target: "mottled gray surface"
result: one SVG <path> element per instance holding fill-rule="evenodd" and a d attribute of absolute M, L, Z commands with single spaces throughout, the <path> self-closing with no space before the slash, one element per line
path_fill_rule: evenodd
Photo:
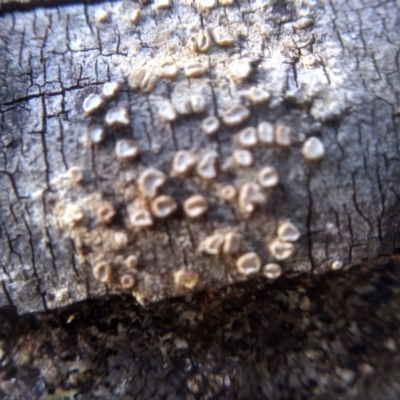
<path fill-rule="evenodd" d="M 287 276 L 299 271 L 326 272 L 335 259 L 349 266 L 390 253 L 398 246 L 399 135 L 399 69 L 398 2 L 359 1 L 277 2 L 265 7 L 258 1 L 239 1 L 233 6 L 200 13 L 189 2 L 176 1 L 170 10 L 154 11 L 151 3 L 143 5 L 140 21 L 135 26 L 124 18 L 137 3 L 109 3 L 38 8 L 23 12 L 5 12 L 0 17 L 0 209 L 1 217 L 0 260 L 1 270 L 0 305 L 15 305 L 20 313 L 44 310 L 121 291 L 116 284 L 104 285 L 95 281 L 91 272 L 91 260 L 78 255 L 68 232 L 58 228 L 59 223 L 51 207 L 57 201 L 71 202 L 96 193 L 116 204 L 120 218 L 110 229 L 126 229 L 127 203 L 117 190 L 130 174 L 134 177 L 147 166 L 156 166 L 168 174 L 172 157 L 177 149 L 214 150 L 219 153 L 218 164 L 223 165 L 232 150 L 232 134 L 240 129 L 222 127 L 216 138 L 208 140 L 198 129 L 201 119 L 208 114 L 220 115 L 229 104 L 240 102 L 250 107 L 251 117 L 243 126 L 254 125 L 264 119 L 292 126 L 296 141 L 290 149 L 258 148 L 254 151 L 257 167 L 267 163 L 277 166 L 282 182 L 264 206 L 245 220 L 235 208 L 223 205 L 216 195 L 218 183 L 237 183 L 253 177 L 255 171 L 220 173 L 217 182 L 206 184 L 192 178 L 183 180 L 171 179 L 165 189 L 181 203 L 190 194 L 201 191 L 210 201 L 210 212 L 198 222 L 190 222 L 181 213 L 143 233 L 128 229 L 130 244 L 122 253 L 139 252 L 141 269 L 136 277 L 139 298 L 155 300 L 183 293 L 174 286 L 173 273 L 180 268 L 195 270 L 200 276 L 198 289 L 219 287 L 245 278 L 236 271 L 233 260 L 198 255 L 197 249 L 200 241 L 215 229 L 228 226 L 242 232 L 246 240 L 243 251 L 257 251 L 264 263 L 273 261 L 265 246 L 265 237 L 274 234 L 278 220 L 291 219 L 302 233 L 294 255 L 281 264 Z M 82 102 L 87 95 L 101 91 L 102 85 L 109 80 L 125 81 L 132 67 L 145 64 L 150 69 L 167 56 L 173 57 L 181 69 L 187 59 L 197 58 L 210 66 L 207 75 L 197 79 L 186 79 L 182 71 L 175 82 L 160 80 L 152 93 L 144 94 L 127 88 L 125 82 L 119 95 L 91 118 L 83 118 Z M 132 120 L 130 128 L 120 131 L 110 129 L 104 146 L 93 150 L 82 145 L 82 136 L 89 122 L 102 122 L 107 109 L 115 105 L 128 106 Z M 207 111 L 201 116 L 182 118 L 171 125 L 159 122 L 156 115 L 161 102 L 180 93 L 202 93 L 208 102 Z M 188 36 L 203 27 L 211 30 L 218 24 L 226 26 L 235 33 L 237 40 L 232 48 L 224 49 L 213 46 L 208 54 L 192 55 L 186 47 Z M 131 137 L 140 142 L 143 151 L 140 161 L 124 168 L 115 160 L 113 149 L 116 138 Z M 306 162 L 300 154 L 301 140 L 310 135 L 320 136 L 327 150 L 324 159 L 315 163 Z M 248 59 L 252 64 L 252 74 L 244 83 L 237 83 L 228 76 L 227 65 L 234 58 Z M 72 166 L 79 166 L 84 174 L 84 185 L 77 189 L 62 189 L 53 183 Z M 271 100 L 266 106 L 251 106 L 245 96 L 248 88 L 259 85 L 271 92 Z M 295 29 L 292 23 L 304 17 L 316 19 L 314 23 L 303 29 Z M 106 9 L 109 17 L 101 23 L 98 12 Z M 116 260 L 118 255 L 108 253 L 94 256 Z M 307 67 L 311 55 L 316 64 Z M 103 231 L 94 225 L 91 232 Z M 114 264 L 118 276 L 120 264 Z"/>

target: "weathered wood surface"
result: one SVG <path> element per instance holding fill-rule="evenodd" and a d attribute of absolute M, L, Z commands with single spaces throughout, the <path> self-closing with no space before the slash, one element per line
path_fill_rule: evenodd
<path fill-rule="evenodd" d="M 134 25 L 125 18 L 138 5 L 130 2 L 36 8 L 26 12 L 8 11 L 0 15 L 0 157 L 0 210 L 1 220 L 0 253 L 1 276 L 0 305 L 14 305 L 20 313 L 54 308 L 91 298 L 97 298 L 121 292 L 117 284 L 122 259 L 133 252 L 139 255 L 140 268 L 134 275 L 136 282 L 134 293 L 141 300 L 155 300 L 186 293 L 175 286 L 174 273 L 182 268 L 194 271 L 199 275 L 198 289 L 219 287 L 247 278 L 239 274 L 231 258 L 206 256 L 198 253 L 199 243 L 216 229 L 232 227 L 246 238 L 241 252 L 256 251 L 264 264 L 274 261 L 264 241 L 274 235 L 280 220 L 291 220 L 302 233 L 292 257 L 281 263 L 285 277 L 302 272 L 319 274 L 329 270 L 333 262 L 350 266 L 388 254 L 398 247 L 400 162 L 399 155 L 399 38 L 397 29 L 399 2 L 359 1 L 308 1 L 286 2 L 237 1 L 234 5 L 201 12 L 191 2 L 175 1 L 170 9 L 154 10 L 153 3 L 142 4 L 140 21 Z M 143 232 L 130 229 L 128 221 L 128 207 L 133 201 L 125 187 L 147 167 L 159 168 L 169 175 L 173 156 L 178 149 L 192 149 L 198 153 L 214 150 L 218 155 L 219 174 L 215 182 L 205 183 L 198 178 L 168 179 L 164 192 L 173 195 L 180 204 L 190 195 L 199 192 L 209 199 L 209 212 L 200 221 L 189 221 L 181 212 Z M 222 170 L 233 150 L 233 135 L 245 126 L 255 126 L 263 120 L 290 125 L 294 134 L 294 143 L 287 149 L 259 146 L 253 152 L 256 166 L 243 172 L 236 168 Z M 253 180 L 257 169 L 266 164 L 276 166 L 281 182 L 265 203 L 249 218 L 244 218 L 235 206 L 225 205 L 217 196 L 219 183 L 239 184 L 246 180 Z M 160 80 L 149 95 L 128 88 L 126 80 L 132 68 L 143 65 L 156 69 L 165 57 L 172 57 L 181 69 L 175 81 Z M 103 124 L 106 111 L 116 105 L 128 107 L 131 120 L 129 128 L 121 130 L 108 129 L 105 144 L 98 148 L 86 147 L 82 140 L 87 124 L 95 122 Z M 180 94 L 202 94 L 207 101 L 207 110 L 201 115 L 192 115 L 169 124 L 159 121 L 156 113 L 166 100 L 175 101 Z M 238 103 L 246 105 L 251 111 L 250 118 L 239 129 L 223 126 L 214 138 L 206 138 L 199 128 L 202 118 L 211 114 L 222 116 L 227 106 Z M 189 36 L 203 28 L 211 31 L 219 25 L 227 27 L 235 37 L 235 44 L 226 49 L 213 45 L 207 54 L 195 54 L 186 47 Z M 101 93 L 104 83 L 115 80 L 123 83 L 119 94 L 91 117 L 85 119 L 82 109 L 83 99 L 92 93 Z M 142 148 L 141 159 L 129 166 L 121 165 L 114 156 L 115 141 L 122 138 L 134 138 Z M 90 224 L 70 230 L 62 228 L 64 215 L 59 211 L 67 203 L 82 204 Z M 301 154 L 302 140 L 311 135 L 319 136 L 325 146 L 326 156 L 318 162 L 306 161 Z M 118 217 L 109 228 L 93 223 L 93 207 L 105 200 L 117 206 Z M 251 62 L 252 74 L 239 84 L 229 75 L 228 66 L 234 58 Z M 93 278 L 92 266 L 103 258 L 113 264 L 114 276 L 110 284 L 99 283 Z M 201 78 L 185 78 L 182 69 L 189 59 L 199 59 L 208 69 Z M 84 182 L 79 188 L 68 188 L 61 177 L 74 165 L 83 170 Z M 271 94 L 270 102 L 253 106 L 246 97 L 250 87 L 262 87 Z M 115 254 L 107 238 L 110 231 L 127 232 L 129 245 Z M 299 27 L 307 17 L 313 24 Z"/>

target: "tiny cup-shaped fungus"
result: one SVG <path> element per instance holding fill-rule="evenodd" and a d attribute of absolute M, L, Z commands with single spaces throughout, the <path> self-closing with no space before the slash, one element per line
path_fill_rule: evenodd
<path fill-rule="evenodd" d="M 113 247 L 118 250 L 121 249 L 125 248 L 127 245 L 129 240 L 127 235 L 126 232 L 118 231 L 116 232 L 114 232 L 113 239 Z"/>
<path fill-rule="evenodd" d="M 209 116 L 204 119 L 201 124 L 201 129 L 206 135 L 210 136 L 214 134 L 219 130 L 220 124 L 219 119 L 215 116 Z"/>
<path fill-rule="evenodd" d="M 105 122 L 108 126 L 113 127 L 125 127 L 129 125 L 130 123 L 130 118 L 128 112 L 128 110 L 124 107 L 114 107 L 116 108 L 111 108 L 107 113 L 105 118 Z"/>
<path fill-rule="evenodd" d="M 97 145 L 103 142 L 105 138 L 105 132 L 102 126 L 98 125 L 87 126 L 86 134 L 84 139 L 87 144 Z"/>
<path fill-rule="evenodd" d="M 283 147 L 287 147 L 291 145 L 292 143 L 292 132 L 290 127 L 286 125 L 281 124 L 277 124 L 275 130 L 275 140 L 277 144 Z"/>
<path fill-rule="evenodd" d="M 219 190 L 219 195 L 222 199 L 226 201 L 231 202 L 235 200 L 237 195 L 237 191 L 235 187 L 232 185 L 223 185 Z"/>
<path fill-rule="evenodd" d="M 197 218 L 201 216 L 207 212 L 208 208 L 208 203 L 205 197 L 201 195 L 195 195 L 185 200 L 184 205 L 184 211 L 186 215 L 190 218 Z"/>
<path fill-rule="evenodd" d="M 174 100 L 174 107 L 178 114 L 183 116 L 190 115 L 192 112 L 192 108 L 190 98 L 184 97 L 180 97 Z"/>
<path fill-rule="evenodd" d="M 282 269 L 279 264 L 273 263 L 269 263 L 263 267 L 263 274 L 266 278 L 271 279 L 276 279 L 281 276 L 282 272 Z"/>
<path fill-rule="evenodd" d="M 255 252 L 251 252 L 245 254 L 238 258 L 236 265 L 239 272 L 240 273 L 247 276 L 259 272 L 261 267 L 261 262 L 259 257 Z"/>
<path fill-rule="evenodd" d="M 264 144 L 269 145 L 273 144 L 275 140 L 274 126 L 271 122 L 263 121 L 259 123 L 257 128 L 258 136 L 260 143 Z"/>
<path fill-rule="evenodd" d="M 229 126 L 236 126 L 241 124 L 249 118 L 250 114 L 250 113 L 249 109 L 242 105 L 233 105 L 224 111 L 223 116 L 222 114 L 222 119 L 225 124 Z"/>
<path fill-rule="evenodd" d="M 320 139 L 319 139 L 315 137 L 309 137 L 304 143 L 302 147 L 302 153 L 304 157 L 308 160 L 313 161 L 321 159 L 325 154 L 325 151 L 324 146 Z"/>
<path fill-rule="evenodd" d="M 102 205 L 97 209 L 97 218 L 99 222 L 106 224 L 110 224 L 112 221 L 115 215 L 115 209 L 112 204 L 108 203 L 106 203 Z"/>
<path fill-rule="evenodd" d="M 128 84 L 130 88 L 135 89 L 139 89 L 145 93 L 150 93 L 154 88 L 158 80 L 158 76 L 154 73 L 152 69 L 142 67 L 138 68 L 132 70 L 128 78 Z"/>
<path fill-rule="evenodd" d="M 197 7 L 198 7 L 200 11 L 210 10 L 216 7 L 217 5 L 217 0 L 196 0 Z"/>
<path fill-rule="evenodd" d="M 138 260 L 137 256 L 132 254 L 133 255 L 129 255 L 125 260 L 125 265 L 130 269 L 136 269 L 138 265 Z"/>
<path fill-rule="evenodd" d="M 229 71 L 233 79 L 238 81 L 242 81 L 247 78 L 250 74 L 252 69 L 251 68 L 251 64 L 246 60 L 235 60 L 230 63 L 229 67 Z"/>
<path fill-rule="evenodd" d="M 131 225 L 135 228 L 145 228 L 149 227 L 153 225 L 153 221 L 151 215 L 149 211 L 145 209 L 141 209 L 139 210 L 134 210 L 129 213 L 129 217 Z"/>
<path fill-rule="evenodd" d="M 163 186 L 167 179 L 166 175 L 162 172 L 156 169 L 151 168 L 146 170 L 139 176 L 138 181 L 138 186 L 141 193 L 145 196 L 149 198 L 154 198 L 157 194 L 158 190 Z"/>
<path fill-rule="evenodd" d="M 177 117 L 177 113 L 173 105 L 169 102 L 164 102 L 160 107 L 158 111 L 158 117 L 162 122 L 166 122 L 166 123 L 175 121 Z"/>
<path fill-rule="evenodd" d="M 169 79 L 175 79 L 179 72 L 179 70 L 174 61 L 175 60 L 169 59 L 165 59 L 161 64 L 159 70 L 159 74 L 163 77 Z"/>
<path fill-rule="evenodd" d="M 120 284 L 123 289 L 130 289 L 134 286 L 135 282 L 135 280 L 133 276 L 129 274 L 124 274 L 126 275 L 122 275 L 120 279 Z"/>
<path fill-rule="evenodd" d="M 65 224 L 70 226 L 74 226 L 78 224 L 82 221 L 84 217 L 84 213 L 82 209 L 82 208 L 77 205 L 73 204 L 69 204 L 66 208 L 64 214 L 64 220 Z"/>
<path fill-rule="evenodd" d="M 235 150 L 232 155 L 234 163 L 239 167 L 250 167 L 253 163 L 253 157 L 251 152 L 247 150 Z"/>
<path fill-rule="evenodd" d="M 334 260 L 331 264 L 331 269 L 334 270 L 338 270 L 342 268 L 343 266 L 343 262 L 342 262 L 338 260 Z"/>
<path fill-rule="evenodd" d="M 253 127 L 246 127 L 240 132 L 239 133 L 236 138 L 237 145 L 243 148 L 251 148 L 256 146 L 258 142 L 257 132 L 255 128 Z"/>
<path fill-rule="evenodd" d="M 119 83 L 115 81 L 111 82 L 106 82 L 103 86 L 102 95 L 107 98 L 112 98 L 118 93 L 119 89 Z"/>
<path fill-rule="evenodd" d="M 223 253 L 229 255 L 236 254 L 240 252 L 241 247 L 242 243 L 242 239 L 243 239 L 241 235 L 235 232 L 229 232 L 225 234 L 223 248 Z"/>
<path fill-rule="evenodd" d="M 256 205 L 261 205 L 265 203 L 267 199 L 261 188 L 257 183 L 251 182 L 246 182 L 241 186 L 239 194 L 239 205 L 240 209 L 243 213 L 248 214 L 252 213 L 255 209 Z"/>
<path fill-rule="evenodd" d="M 82 105 L 83 109 L 85 115 L 89 115 L 93 113 L 99 109 L 103 104 L 103 100 L 101 96 L 97 94 L 92 94 L 90 95 L 84 99 L 83 106 Z"/>
<path fill-rule="evenodd" d="M 257 105 L 262 104 L 266 102 L 270 99 L 270 94 L 266 90 L 256 87 L 252 87 L 247 94 L 247 96 L 252 103 L 252 104 Z"/>
<path fill-rule="evenodd" d="M 67 175 L 72 185 L 79 185 L 81 184 L 83 180 L 83 176 L 82 172 L 78 167 L 74 166 L 68 170 Z"/>
<path fill-rule="evenodd" d="M 174 174 L 179 175 L 187 175 L 193 168 L 195 166 L 197 162 L 197 158 L 195 154 L 193 152 L 185 150 L 179 150 L 175 155 L 173 159 L 173 163 L 172 168 Z"/>
<path fill-rule="evenodd" d="M 93 274 L 95 278 L 99 281 L 103 283 L 108 283 L 111 281 L 112 277 L 112 269 L 109 263 L 104 261 L 97 263 L 93 268 Z"/>
<path fill-rule="evenodd" d="M 207 237 L 201 242 L 199 250 L 203 252 L 210 255 L 219 255 L 222 249 L 222 247 L 224 243 L 225 238 L 223 234 L 219 233 L 215 233 L 212 235 Z"/>
<path fill-rule="evenodd" d="M 295 242 L 300 238 L 301 234 L 297 227 L 293 224 L 290 222 L 286 221 L 279 225 L 277 232 L 278 238 L 283 242 Z"/>
<path fill-rule="evenodd" d="M 175 271 L 174 278 L 176 286 L 181 287 L 183 287 L 187 289 L 194 289 L 198 282 L 199 277 L 197 273 L 195 271 L 191 271 L 183 270 L 183 269 L 176 272 Z"/>
<path fill-rule="evenodd" d="M 196 167 L 196 172 L 199 177 L 205 180 L 211 180 L 217 178 L 216 160 L 215 156 L 212 154 L 205 154 L 199 161 Z"/>
<path fill-rule="evenodd" d="M 132 24 L 136 24 L 139 20 L 141 15 L 141 11 L 139 8 L 131 11 L 128 15 L 128 19 Z"/>
<path fill-rule="evenodd" d="M 276 240 L 271 241 L 268 246 L 271 254 L 275 259 L 280 261 L 285 260 L 291 256 L 293 254 L 294 250 L 294 245 L 291 243 L 287 242 L 283 242 L 278 239 L 274 239 Z"/>
<path fill-rule="evenodd" d="M 276 186 L 279 182 L 279 176 L 277 171 L 274 167 L 268 166 L 261 169 L 258 174 L 258 181 L 260 185 L 264 188 L 271 188 Z"/>
<path fill-rule="evenodd" d="M 158 218 L 166 218 L 173 214 L 176 210 L 177 208 L 177 204 L 175 200 L 170 196 L 164 195 L 162 195 L 157 197 L 152 201 L 151 206 L 151 210 L 154 216 Z"/>
<path fill-rule="evenodd" d="M 171 7 L 171 0 L 155 0 L 154 5 L 154 9 L 159 10 L 159 9 L 163 9 Z"/>
<path fill-rule="evenodd" d="M 190 97 L 189 99 L 192 111 L 197 114 L 202 113 L 205 109 L 206 105 L 206 102 L 205 97 L 199 94 L 195 94 L 191 96 Z"/>
<path fill-rule="evenodd" d="M 140 152 L 140 149 L 138 144 L 134 141 L 127 139 L 122 139 L 117 142 L 116 145 L 115 149 L 116 155 L 119 161 L 124 162 L 128 162 L 133 160 L 137 157 Z"/>
<path fill-rule="evenodd" d="M 205 30 L 200 29 L 199 32 L 193 35 L 189 38 L 188 45 L 189 49 L 195 52 L 199 52 L 204 53 L 208 52 L 211 46 L 211 39 L 209 33 Z"/>
<path fill-rule="evenodd" d="M 205 74 L 207 70 L 207 67 L 203 64 L 199 62 L 195 61 L 189 61 L 185 64 L 184 71 L 186 76 L 189 77 L 199 77 Z"/>
<path fill-rule="evenodd" d="M 232 45 L 235 41 L 234 37 L 226 30 L 222 27 L 218 27 L 213 30 L 213 36 L 215 43 L 219 46 L 224 47 Z"/>

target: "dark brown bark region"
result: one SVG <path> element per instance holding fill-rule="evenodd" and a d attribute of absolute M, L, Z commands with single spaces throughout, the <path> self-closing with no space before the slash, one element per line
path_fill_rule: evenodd
<path fill-rule="evenodd" d="M 272 151 L 255 155 L 259 162 L 270 161 L 279 167 L 283 184 L 271 198 L 269 205 L 244 223 L 236 213 L 212 209 L 209 222 L 188 224 L 178 218 L 137 239 L 143 250 L 142 264 L 154 276 L 166 264 L 172 269 L 183 264 L 198 266 L 204 280 L 200 288 L 213 288 L 241 279 L 230 265 L 197 255 L 197 241 L 184 250 L 174 241 L 176 237 L 200 238 L 220 224 L 243 226 L 245 234 L 256 232 L 249 240 L 251 249 L 262 253 L 267 226 L 275 226 L 279 217 L 295 220 L 302 233 L 295 257 L 282 265 L 287 276 L 306 271 L 326 272 L 334 259 L 348 266 L 389 254 L 398 247 L 398 199 L 400 171 L 398 150 L 399 118 L 399 39 L 396 33 L 398 4 L 391 2 L 382 3 L 366 0 L 362 2 L 304 2 L 315 18 L 314 26 L 295 32 L 290 24 L 300 17 L 300 8 L 289 2 L 274 4 L 264 21 L 270 30 L 270 38 L 260 42 L 239 37 L 241 55 L 257 58 L 252 76 L 241 87 L 228 80 L 226 88 L 218 84 L 225 70 L 213 64 L 206 81 L 189 81 L 190 90 L 202 89 L 215 112 L 220 116 L 227 104 L 240 98 L 239 92 L 257 84 L 266 84 L 273 96 L 268 107 L 251 107 L 250 126 L 264 119 L 286 123 L 306 135 L 318 134 L 324 143 L 328 155 L 318 164 L 305 163 L 299 155 L 299 147 L 289 153 Z M 1 279 L 0 304 L 16 306 L 19 312 L 38 311 L 120 291 L 94 281 L 89 267 L 79 262 L 73 243 L 49 221 L 53 179 L 76 164 L 84 170 L 88 183 L 84 190 L 113 193 L 113 183 L 121 168 L 111 158 L 115 141 L 122 134 L 114 132 L 103 149 L 93 152 L 83 147 L 80 141 L 87 123 L 82 116 L 82 101 L 88 94 L 100 91 L 103 84 L 124 74 L 113 66 L 125 66 L 133 47 L 138 49 L 134 61 L 159 56 L 150 38 L 153 31 L 174 23 L 177 14 L 190 17 L 212 28 L 218 11 L 201 14 L 177 2 L 171 10 L 155 13 L 149 4 L 142 8 L 143 19 L 138 26 L 129 27 L 118 19 L 130 4 L 77 5 L 53 8 L 36 8 L 26 12 L 6 12 L 1 15 L 0 50 L 0 97 L 1 127 L 0 147 Z M 117 99 L 110 102 L 106 106 L 127 105 L 132 113 L 132 132 L 125 132 L 141 142 L 146 152 L 141 161 L 144 166 L 167 166 L 177 148 L 212 146 L 223 158 L 231 153 L 229 129 L 223 128 L 217 142 L 210 144 L 192 130 L 198 119 L 186 119 L 172 127 L 161 124 L 155 116 L 159 102 L 175 93 L 182 81 L 168 85 L 161 81 L 154 92 L 145 97 L 124 87 Z M 228 17 L 222 23 L 231 23 L 236 19 L 251 32 L 263 10 L 255 8 L 255 2 L 237 2 L 233 8 L 224 11 Z M 328 104 L 323 109 L 329 118 L 329 102 L 324 91 L 326 87 L 343 101 L 335 120 L 315 123 L 315 109 L 319 99 Z M 168 282 L 163 289 L 149 288 L 149 298 L 154 299 L 177 295 Z M 318 59 L 311 75 L 304 65 L 302 49 Z M 102 6 L 111 11 L 109 19 L 100 25 L 96 20 L 96 14 Z M 193 187 L 185 184 L 173 187 L 178 197 L 184 197 Z M 183 49 L 188 33 L 183 23 L 179 32 Z M 273 69 L 269 64 L 278 50 L 281 58 Z M 310 94 L 313 81 L 322 92 Z M 162 142 L 162 152 L 156 157 L 153 150 Z M 308 98 L 293 105 L 292 100 L 302 95 Z M 166 236 L 170 247 L 164 245 L 160 238 Z M 298 43 L 311 40 L 305 49 Z M 103 113 L 90 121 L 102 121 Z M 210 195 L 212 204 L 218 200 Z"/>

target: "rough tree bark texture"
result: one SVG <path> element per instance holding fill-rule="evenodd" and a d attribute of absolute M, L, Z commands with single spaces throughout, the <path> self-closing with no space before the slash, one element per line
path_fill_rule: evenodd
<path fill-rule="evenodd" d="M 6 12 L 0 17 L 1 197 L 1 278 L 0 305 L 14 305 L 19 312 L 38 311 L 120 292 L 120 277 L 126 273 L 123 259 L 132 254 L 139 256 L 139 268 L 131 273 L 135 280 L 134 293 L 142 302 L 188 293 L 176 283 L 176 271 L 192 271 L 198 279 L 196 289 L 215 288 L 248 278 L 237 270 L 236 259 L 243 253 L 256 252 L 264 264 L 277 261 L 266 242 L 274 242 L 279 224 L 289 219 L 302 233 L 291 257 L 280 263 L 286 276 L 304 272 L 321 273 L 338 266 L 349 266 L 390 253 L 398 246 L 399 134 L 399 39 L 395 27 L 399 17 L 397 2 L 360 1 L 286 2 L 237 1 L 232 5 L 204 10 L 206 2 L 175 1 L 169 8 L 159 8 L 155 2 L 142 5 L 139 21 L 133 23 L 126 18 L 138 5 L 127 3 L 69 6 L 20 12 Z M 198 220 L 190 220 L 181 212 L 143 231 L 132 228 L 132 211 L 148 207 L 137 192 L 137 177 L 148 167 L 161 169 L 169 178 L 161 191 L 174 197 L 180 205 L 191 195 L 201 193 L 209 203 L 208 213 Z M 234 167 L 230 158 L 237 143 L 236 134 L 246 126 L 256 126 L 263 120 L 289 126 L 293 133 L 290 147 L 269 146 L 252 149 L 255 164 L 249 169 Z M 249 216 L 244 216 L 237 204 L 225 204 L 219 196 L 221 186 L 229 184 L 239 188 L 247 181 L 255 181 L 257 171 L 267 164 L 277 168 L 280 178 L 279 187 L 261 194 L 269 198 Z M 216 155 L 217 177 L 210 182 L 194 176 L 179 178 L 171 175 L 171 162 L 178 149 L 192 150 L 197 156 Z M 105 113 L 114 106 L 127 107 L 131 122 L 124 129 L 108 128 L 106 139 L 101 147 L 84 146 L 83 137 L 88 124 L 104 124 Z M 199 254 L 200 242 L 222 228 L 239 233 L 244 239 L 240 254 L 230 257 Z M 175 80 L 160 78 L 153 90 L 134 90 L 125 83 L 133 69 L 146 65 L 146 71 L 160 76 L 159 68 L 168 57 L 181 69 Z M 214 114 L 223 120 L 227 108 L 238 103 L 250 109 L 250 117 L 238 127 L 223 123 L 217 134 L 210 138 L 202 133 L 199 125 L 206 116 Z M 206 111 L 164 123 L 158 115 L 168 101 L 175 105 L 195 94 L 206 100 Z M 83 115 L 82 102 L 92 93 L 101 93 L 104 83 L 111 81 L 121 82 L 121 91 L 88 118 Z M 125 138 L 134 139 L 141 147 L 140 159 L 129 165 L 117 161 L 114 152 L 116 141 Z M 308 136 L 318 136 L 325 147 L 325 157 L 315 162 L 304 159 L 300 149 Z M 205 54 L 188 49 L 188 41 L 202 29 L 212 34 L 214 44 Z M 114 269 L 106 284 L 94 280 L 92 267 L 105 260 Z M 109 226 L 96 221 L 96 212 L 104 203 L 111 203 L 117 214 Z M 214 30 L 221 25 L 235 38 L 230 47 L 217 47 Z M 199 62 L 206 70 L 202 77 L 188 78 L 183 71 L 189 61 Z M 83 184 L 73 187 L 66 174 L 71 167 L 77 167 L 83 172 Z M 67 223 L 72 205 L 79 206 L 85 217 L 74 227 Z M 250 92 L 254 86 L 271 94 L 268 102 L 259 105 Z M 241 61 L 242 73 L 231 69 L 233 61 Z M 247 64 L 251 66 L 251 75 L 240 77 Z"/>

